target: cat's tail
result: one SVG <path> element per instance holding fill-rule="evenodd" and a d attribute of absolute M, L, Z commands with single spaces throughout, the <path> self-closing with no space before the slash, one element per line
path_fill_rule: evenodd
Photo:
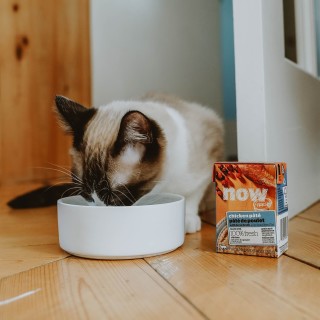
<path fill-rule="evenodd" d="M 57 204 L 57 200 L 63 197 L 69 196 L 74 194 L 74 184 L 70 183 L 65 183 L 67 184 L 62 184 L 54 186 L 44 186 L 21 195 L 11 200 L 7 204 L 8 206 L 15 209 L 19 209 L 34 208 L 45 207 L 55 205 Z"/>

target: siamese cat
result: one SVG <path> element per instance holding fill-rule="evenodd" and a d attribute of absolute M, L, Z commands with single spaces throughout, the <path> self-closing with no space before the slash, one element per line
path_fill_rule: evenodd
<path fill-rule="evenodd" d="M 87 108 L 63 96 L 57 96 L 55 100 L 57 114 L 64 129 L 73 135 L 73 144 L 70 150 L 73 162 L 72 171 L 72 186 L 76 186 L 80 195 L 89 202 L 95 205 L 130 206 L 145 194 L 176 193 L 184 196 L 186 200 L 186 220 L 185 229 L 188 234 L 201 230 L 201 222 L 198 212 L 200 203 L 208 186 L 211 182 L 213 163 L 221 159 L 223 152 L 223 127 L 221 119 L 214 111 L 198 104 L 184 101 L 177 98 L 159 95 L 149 95 L 140 100 L 126 101 L 117 101 L 95 108 Z M 41 206 L 54 203 L 61 194 L 62 187 L 51 188 L 51 193 L 55 193 L 55 199 L 44 199 L 32 206 Z M 8 204 L 14 207 L 18 207 L 13 200 Z"/>

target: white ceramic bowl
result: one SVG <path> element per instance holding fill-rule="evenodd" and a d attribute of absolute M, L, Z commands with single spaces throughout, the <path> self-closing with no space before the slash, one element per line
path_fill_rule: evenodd
<path fill-rule="evenodd" d="M 157 200 L 158 204 L 149 204 L 139 205 L 139 200 L 135 206 L 89 206 L 83 198 L 79 196 L 72 196 L 58 200 L 58 218 L 59 240 L 61 248 L 74 255 L 88 258 L 101 259 L 126 259 L 137 258 L 156 255 L 166 253 L 176 249 L 183 244 L 185 235 L 185 201 L 183 196 L 172 194 L 165 194 L 165 197 L 161 197 Z"/>

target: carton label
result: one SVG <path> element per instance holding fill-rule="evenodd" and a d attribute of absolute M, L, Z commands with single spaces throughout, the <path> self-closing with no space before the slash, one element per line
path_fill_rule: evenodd
<path fill-rule="evenodd" d="M 276 244 L 275 211 L 264 211 L 259 213 L 251 212 L 227 212 L 227 220 L 229 240 L 230 245 L 272 245 Z"/>
<path fill-rule="evenodd" d="M 249 199 L 252 201 L 261 201 L 263 202 L 266 198 L 268 190 L 269 189 L 265 189 L 255 188 L 257 189 L 249 188 L 240 188 L 236 189 L 232 188 L 223 188 L 223 200 L 227 200 L 236 201 L 234 200 L 242 201 L 246 201 Z"/>
<path fill-rule="evenodd" d="M 286 212 L 288 209 L 287 191 L 287 186 L 278 186 L 277 190 L 278 202 L 278 210 L 279 214 Z"/>

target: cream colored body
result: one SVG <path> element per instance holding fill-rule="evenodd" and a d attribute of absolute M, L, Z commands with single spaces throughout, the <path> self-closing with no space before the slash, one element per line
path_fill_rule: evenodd
<path fill-rule="evenodd" d="M 98 108 L 98 112 L 94 119 L 89 123 L 86 133 L 87 148 L 91 148 L 91 152 L 104 149 L 98 145 L 101 143 L 105 145 L 107 140 L 110 144 L 116 139 L 118 130 L 117 125 L 113 126 L 112 123 L 116 123 L 113 119 L 121 118 L 130 110 L 140 111 L 158 124 L 163 131 L 166 141 L 165 157 L 163 159 L 161 174 L 150 193 L 164 192 L 182 194 L 186 199 L 186 232 L 191 233 L 200 230 L 201 222 L 198 213 L 200 202 L 211 180 L 212 166 L 215 161 L 220 160 L 223 153 L 223 129 L 222 122 L 215 112 L 197 104 L 163 96 L 150 96 L 140 101 L 118 101 Z M 123 164 L 121 171 L 119 168 L 112 181 L 117 185 L 117 179 L 122 180 L 118 183 L 124 184 L 132 178 L 130 166 L 135 166 L 135 161 L 139 162 L 139 150 L 127 150 L 119 161 Z"/>

